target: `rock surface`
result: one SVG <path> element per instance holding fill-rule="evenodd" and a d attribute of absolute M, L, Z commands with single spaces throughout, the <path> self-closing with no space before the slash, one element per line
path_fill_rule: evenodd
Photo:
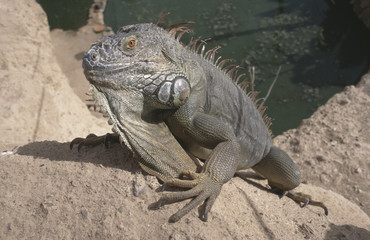
<path fill-rule="evenodd" d="M 142 173 L 129 151 L 113 143 L 108 150 L 102 146 L 70 151 L 67 141 L 76 136 L 84 136 L 91 132 L 102 134 L 110 129 L 104 120 L 94 117 L 72 90 L 55 57 L 45 14 L 36 2 L 29 0 L 18 0 L 10 1 L 0 0 L 1 29 L 0 76 L 2 85 L 0 97 L 2 113 L 0 123 L 2 139 L 0 143 L 0 239 L 192 239 L 370 239 L 370 217 L 358 206 L 337 193 L 343 194 L 359 204 L 367 212 L 369 193 L 369 165 L 368 158 L 370 137 L 368 121 L 370 80 L 365 78 L 358 87 L 349 87 L 342 93 L 336 95 L 298 128 L 275 138 L 275 143 L 285 148 L 300 165 L 304 176 L 310 184 L 302 184 L 298 190 L 326 203 L 329 209 L 329 216 L 324 215 L 322 209 L 310 206 L 302 208 L 290 199 L 279 197 L 269 192 L 266 181 L 252 178 L 234 178 L 225 185 L 210 214 L 208 222 L 201 222 L 195 210 L 175 224 L 168 223 L 168 217 L 185 204 L 184 202 L 167 205 L 157 210 L 147 208 L 160 197 L 158 181 L 153 177 Z M 251 176 L 250 172 L 245 172 L 244 176 Z M 355 191 L 351 192 L 355 183 Z"/>
<path fill-rule="evenodd" d="M 344 196 L 360 205 L 365 212 L 370 216 L 370 160 L 369 158 L 370 148 L 370 74 L 365 74 L 357 87 L 353 86 L 346 87 L 344 91 L 332 97 L 326 104 L 322 106 L 308 119 L 304 120 L 298 128 L 290 130 L 279 136 L 274 139 L 274 143 L 288 152 L 291 156 L 299 165 L 302 170 L 303 177 L 308 183 L 335 191 L 344 195 Z"/>
<path fill-rule="evenodd" d="M 62 72 L 55 58 L 51 41 L 46 15 L 38 4 L 31 0 L 21 1 L 11 1 L 1 0 L 0 7 L 0 16 L 1 28 L 0 41 L 2 45 L 0 53 L 0 75 L 1 79 L 0 98 L 0 128 L 2 132 L 2 141 L 16 143 L 25 143 L 33 141 L 49 139 L 64 141 L 69 141 L 71 136 L 83 135 L 92 130 L 102 134 L 110 129 L 103 120 L 96 120 L 90 113 L 86 107 L 73 92 L 66 77 Z M 94 125 L 90 126 L 93 121 Z"/>

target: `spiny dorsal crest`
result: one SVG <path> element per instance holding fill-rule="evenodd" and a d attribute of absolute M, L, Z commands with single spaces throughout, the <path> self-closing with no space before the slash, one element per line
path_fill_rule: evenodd
<path fill-rule="evenodd" d="M 203 40 L 199 37 L 195 39 L 192 36 L 189 42 L 186 46 L 183 42 L 184 46 L 196 54 L 200 55 L 204 59 L 214 65 L 223 72 L 243 90 L 248 96 L 252 101 L 256 107 L 269 130 L 272 136 L 270 128 L 272 123 L 272 119 L 264 113 L 267 108 L 264 104 L 275 82 L 280 71 L 280 67 L 275 79 L 271 85 L 267 95 L 262 98 L 257 98 L 259 92 L 254 90 L 254 67 L 247 61 L 249 76 L 249 82 L 246 77 L 246 73 L 239 74 L 238 71 L 244 67 L 229 63 L 233 61 L 232 59 L 224 59 L 220 56 L 216 58 L 217 50 L 221 49 L 220 45 L 206 51 L 206 42 L 211 39 L 205 39 Z M 176 40 L 180 42 L 182 37 L 185 33 L 189 33 L 193 32 L 192 29 L 182 25 L 188 24 L 192 24 L 195 22 L 182 22 L 180 23 L 174 24 L 167 28 L 169 32 Z M 251 85 L 251 89 L 247 89 L 250 87 Z"/>

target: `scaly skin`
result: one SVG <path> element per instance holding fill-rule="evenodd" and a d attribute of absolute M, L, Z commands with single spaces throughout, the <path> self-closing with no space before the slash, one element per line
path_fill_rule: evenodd
<path fill-rule="evenodd" d="M 238 169 L 252 168 L 268 179 L 270 185 L 285 191 L 295 188 L 301 183 L 300 171 L 287 154 L 272 144 L 269 132 L 262 118 L 252 101 L 243 91 L 224 71 L 220 70 L 221 66 L 213 63 L 213 56 L 211 51 L 207 57 L 198 54 L 181 44 L 174 36 L 176 31 L 169 32 L 153 24 L 138 24 L 122 27 L 116 34 L 104 37 L 92 45 L 84 57 L 83 64 L 85 75 L 93 87 L 97 99 L 108 113 L 115 133 L 119 135 L 120 140 L 140 156 L 139 163 L 144 170 L 170 185 L 190 189 L 182 192 L 163 193 L 160 202 L 178 201 L 190 198 L 195 198 L 170 218 L 172 222 L 177 221 L 191 210 L 204 202 L 205 210 L 202 217 L 206 220 L 207 215 L 220 192 L 223 184 L 230 180 Z M 197 166 L 192 159 L 194 156 L 205 161 L 201 171 L 197 173 Z M 85 143 L 80 138 L 71 143 Z"/>

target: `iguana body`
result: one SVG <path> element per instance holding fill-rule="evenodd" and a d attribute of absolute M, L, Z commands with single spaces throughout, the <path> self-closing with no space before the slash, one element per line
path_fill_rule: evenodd
<path fill-rule="evenodd" d="M 153 24 L 139 24 L 122 27 L 116 34 L 104 37 L 92 45 L 83 60 L 83 67 L 87 78 L 93 86 L 96 97 L 109 114 L 113 131 L 119 135 L 120 140 L 139 155 L 139 163 L 144 170 L 171 185 L 191 189 L 183 192 L 163 193 L 162 201 L 173 201 L 194 198 L 191 202 L 171 217 L 170 221 L 177 221 L 192 209 L 205 202 L 204 219 L 221 190 L 222 185 L 231 179 L 237 170 L 251 168 L 258 172 L 269 180 L 269 184 L 282 190 L 290 190 L 299 185 L 301 181 L 299 169 L 286 153 L 273 145 L 268 129 L 253 102 L 233 80 L 222 70 L 220 64 L 214 63 L 214 51 L 199 55 L 189 48 L 198 47 L 194 41 L 190 47 L 184 47 L 174 36 L 179 28 L 169 32 Z M 197 174 L 197 166 L 191 158 L 194 156 L 205 161 L 201 170 Z"/>

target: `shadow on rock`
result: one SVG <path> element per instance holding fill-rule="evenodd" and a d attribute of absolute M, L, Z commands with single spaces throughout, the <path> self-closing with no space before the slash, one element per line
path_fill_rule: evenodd
<path fill-rule="evenodd" d="M 325 239 L 330 240 L 345 240 L 350 239 L 365 240 L 370 239 L 370 233 L 368 230 L 351 225 L 338 225 L 330 224 L 330 229 L 327 233 Z"/>
<path fill-rule="evenodd" d="M 137 163 L 133 158 L 133 153 L 125 147 L 122 148 L 119 143 L 110 144 L 109 148 L 105 148 L 103 144 L 95 147 L 84 147 L 78 152 L 76 147 L 71 150 L 69 147 L 70 142 L 62 143 L 55 141 L 44 141 L 40 142 L 33 142 L 19 147 L 16 152 L 17 154 L 22 155 L 31 156 L 35 158 L 40 158 L 49 159 L 52 161 L 67 161 L 91 163 L 106 167 L 123 169 L 129 171 L 136 171 L 140 169 L 139 165 Z"/>

